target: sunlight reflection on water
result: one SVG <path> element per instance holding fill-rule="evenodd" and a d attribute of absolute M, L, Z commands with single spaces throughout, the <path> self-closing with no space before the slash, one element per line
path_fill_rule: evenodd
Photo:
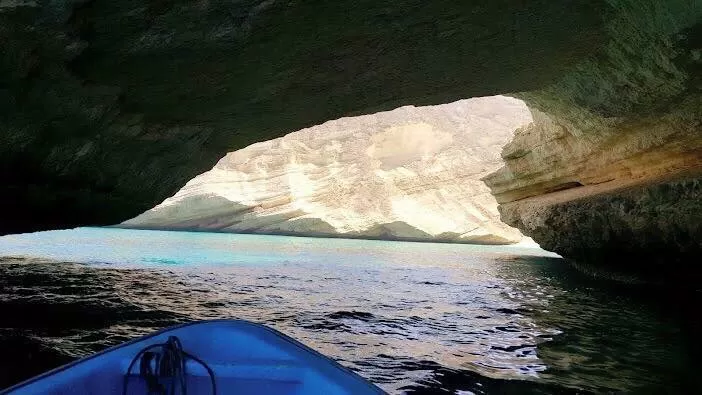
<path fill-rule="evenodd" d="M 472 391 L 479 394 L 499 390 L 557 392 L 565 390 L 624 391 L 668 385 L 674 381 L 664 369 L 651 370 L 651 366 L 663 367 L 675 360 L 685 344 L 681 337 L 676 344 L 658 344 L 650 338 L 680 330 L 640 303 L 627 297 L 611 298 L 608 290 L 565 269 L 563 262 L 539 250 L 525 248 L 196 233 L 142 231 L 94 228 L 0 237 L 0 256 L 16 257 L 0 259 L 0 317 L 0 345 L 29 343 L 42 358 L 34 358 L 29 368 L 21 364 L 24 349 L 16 349 L 15 366 L 6 367 L 0 387 L 50 367 L 159 328 L 187 320 L 235 317 L 265 323 L 340 361 L 391 392 Z"/>

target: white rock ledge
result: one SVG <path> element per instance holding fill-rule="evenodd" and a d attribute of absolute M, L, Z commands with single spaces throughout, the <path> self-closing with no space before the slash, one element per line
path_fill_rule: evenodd
<path fill-rule="evenodd" d="M 213 169 L 191 180 L 179 191 L 156 207 L 121 225 L 125 227 L 345 237 L 497 244 L 517 243 L 523 238 L 519 231 L 500 222 L 496 201 L 480 179 L 501 166 L 500 152 L 515 130 L 532 122 L 531 113 L 522 101 L 503 96 L 464 100 L 439 106 L 418 107 L 406 106 L 392 111 L 331 121 L 227 154 Z"/>

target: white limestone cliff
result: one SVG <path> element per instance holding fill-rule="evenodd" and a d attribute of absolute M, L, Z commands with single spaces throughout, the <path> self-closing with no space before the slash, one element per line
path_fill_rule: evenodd
<path fill-rule="evenodd" d="M 503 96 L 464 100 L 444 105 L 423 107 L 406 106 L 392 111 L 331 121 L 227 154 L 213 169 L 194 178 L 173 196 L 151 210 L 121 225 L 127 227 L 305 235 L 441 241 L 498 244 L 519 242 L 522 238 L 519 231 L 500 222 L 496 201 L 480 179 L 501 166 L 500 149 L 510 140 L 515 129 L 528 125 L 532 120 L 530 112 L 522 101 Z"/>

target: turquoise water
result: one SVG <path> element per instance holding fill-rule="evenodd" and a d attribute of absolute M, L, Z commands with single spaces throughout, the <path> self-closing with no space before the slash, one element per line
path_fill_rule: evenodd
<path fill-rule="evenodd" d="M 317 238 L 196 232 L 175 232 L 110 228 L 78 228 L 78 229 L 5 236 L 0 238 L 0 255 L 5 256 L 27 256 L 74 262 L 129 266 L 178 265 L 200 266 L 221 265 L 257 265 L 290 263 L 307 264 L 314 262 L 325 264 L 362 266 L 379 264 L 436 263 L 436 259 L 446 259 L 445 263 L 454 263 L 455 254 L 466 254 L 478 256 L 496 254 L 510 254 L 557 257 L 557 255 L 537 248 L 517 246 L 491 246 L 456 244 L 411 243 L 363 240 Z"/>
<path fill-rule="evenodd" d="M 265 323 L 340 361 L 392 393 L 488 393 L 681 392 L 702 384 L 696 373 L 700 370 L 699 318 L 661 290 L 620 285 L 590 278 L 571 269 L 563 260 L 537 248 L 484 246 L 203 233 L 147 231 L 99 228 L 80 229 L 0 237 L 0 348 L 12 363 L 0 367 L 0 388 L 65 362 L 165 326 L 195 319 L 236 317 Z M 688 302 L 700 295 L 676 295 Z"/>

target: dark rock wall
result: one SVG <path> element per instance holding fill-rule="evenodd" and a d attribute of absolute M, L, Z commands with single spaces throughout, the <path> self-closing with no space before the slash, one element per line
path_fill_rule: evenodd
<path fill-rule="evenodd" d="M 469 5 L 453 1 L 316 1 L 121 0 L 7 1 L 0 4 L 0 185 L 5 186 L 0 202 L 6 214 L 0 222 L 0 234 L 76 226 L 118 223 L 147 210 L 178 190 L 187 180 L 211 168 L 224 153 L 337 117 L 390 109 L 406 104 L 439 104 L 467 97 L 536 89 L 559 76 L 602 44 L 601 11 L 606 5 L 603 1 L 479 1 Z"/>
<path fill-rule="evenodd" d="M 530 211 L 531 216 L 525 215 L 522 206 L 508 205 L 501 208 L 503 218 L 508 222 L 516 225 L 539 242 L 543 248 L 558 252 L 578 262 L 601 269 L 605 268 L 625 274 L 636 273 L 647 281 L 663 279 L 668 276 L 684 282 L 699 281 L 702 271 L 702 184 L 698 176 L 630 188 L 613 193 L 602 194 L 551 205 Z"/>
<path fill-rule="evenodd" d="M 702 246 L 699 185 L 702 166 L 702 1 L 669 0 L 664 2 L 650 1 L 612 0 L 603 20 L 608 42 L 562 77 L 545 88 L 517 94 L 532 108 L 535 123 L 517 131 L 513 141 L 503 148 L 504 167 L 484 179 L 498 200 L 503 221 L 518 228 L 546 248 L 579 262 L 638 272 L 675 268 L 683 277 L 687 267 L 701 272 Z"/>
<path fill-rule="evenodd" d="M 583 247 L 597 256 L 607 256 L 626 240 L 651 240 L 687 255 L 684 238 L 696 239 L 695 216 L 685 214 L 694 200 L 647 189 L 659 179 L 701 168 L 702 0 L 612 0 L 532 1 L 502 0 L 465 3 L 452 1 L 337 1 L 95 0 L 35 1 L 7 0 L 0 3 L 0 181 L 0 205 L 6 210 L 0 223 L 0 234 L 84 225 L 118 223 L 148 209 L 174 193 L 190 178 L 211 168 L 224 153 L 330 119 L 393 108 L 405 104 L 435 104 L 476 96 L 511 92 L 526 100 L 552 129 L 523 129 L 505 152 L 506 168 L 487 180 L 507 215 L 506 222 L 519 225 L 539 242 L 567 256 L 584 257 Z M 617 200 L 620 185 L 642 188 L 627 199 L 642 208 L 632 211 L 612 211 L 603 190 Z M 608 213 L 609 226 L 585 218 L 597 209 Z M 669 205 L 677 215 L 651 217 L 656 207 Z M 654 224 L 675 237 L 652 238 Z M 700 179 L 693 176 L 679 192 L 685 194 Z M 538 233 L 525 219 L 539 217 Z M 634 218 L 646 218 L 646 225 L 634 224 Z M 585 199 L 597 190 L 597 202 Z M 674 229 L 677 219 L 690 222 Z M 566 234 L 576 228 L 580 238 Z M 604 227 L 611 233 L 592 231 Z M 626 251 L 636 251 L 636 241 Z M 675 219 L 660 225 L 661 218 Z M 534 216 L 552 209 L 545 217 Z"/>

